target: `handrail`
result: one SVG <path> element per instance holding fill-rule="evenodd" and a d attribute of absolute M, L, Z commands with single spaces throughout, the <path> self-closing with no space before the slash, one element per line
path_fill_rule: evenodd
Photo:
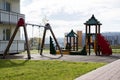
<path fill-rule="evenodd" d="M 5 23 L 12 24 L 16 24 L 20 17 L 21 18 L 25 18 L 25 16 L 26 15 L 22 14 L 16 12 L 8 11 L 0 9 L 0 23 Z"/>
<path fill-rule="evenodd" d="M 18 13 L 13 11 L 8 11 L 1 9 L 0 10 L 1 11 L 3 11 L 13 13 L 23 15 L 25 14 Z"/>

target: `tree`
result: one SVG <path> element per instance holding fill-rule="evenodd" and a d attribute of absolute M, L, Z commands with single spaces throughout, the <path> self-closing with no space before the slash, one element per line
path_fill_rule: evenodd
<path fill-rule="evenodd" d="M 50 38 L 50 54 L 55 55 L 56 55 L 56 52 L 53 41 L 51 35 Z"/>

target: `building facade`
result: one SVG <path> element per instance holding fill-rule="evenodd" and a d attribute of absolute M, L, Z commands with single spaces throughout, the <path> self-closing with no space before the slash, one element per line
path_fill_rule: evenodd
<path fill-rule="evenodd" d="M 20 0 L 0 0 L 0 54 L 3 53 L 7 45 L 9 40 L 13 33 L 16 26 L 17 22 L 19 19 L 20 18 L 25 18 L 25 15 L 24 14 L 20 14 Z M 20 29 L 17 33 L 15 38 L 10 48 L 9 53 L 17 53 L 24 50 L 24 42 L 25 41 L 21 40 L 21 32 Z"/>

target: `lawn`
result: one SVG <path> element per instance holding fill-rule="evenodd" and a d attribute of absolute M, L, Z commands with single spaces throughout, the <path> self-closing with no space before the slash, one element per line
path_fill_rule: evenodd
<path fill-rule="evenodd" d="M 40 50 L 37 50 L 33 49 L 35 50 L 30 50 L 30 53 L 34 54 L 38 53 L 36 54 L 40 53 Z M 44 51 L 43 49 L 43 53 L 49 53 L 50 52 L 49 49 L 45 49 Z M 20 53 L 25 54 L 28 52 L 26 51 Z"/>
<path fill-rule="evenodd" d="M 120 54 L 120 49 L 112 49 L 112 52 L 115 53 Z"/>
<path fill-rule="evenodd" d="M 79 62 L 74 62 L 58 61 L 53 60 L 49 61 L 35 60 L 25 60 L 27 61 L 21 60 L 0 60 L 0 80 L 73 80 L 81 75 L 82 75 L 90 71 L 95 70 L 95 69 L 104 65 L 106 64 L 104 63 L 95 63 Z"/>

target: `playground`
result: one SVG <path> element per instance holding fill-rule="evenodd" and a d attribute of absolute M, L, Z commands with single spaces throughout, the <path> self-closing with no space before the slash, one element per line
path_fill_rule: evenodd
<path fill-rule="evenodd" d="M 80 52 L 78 48 L 79 48 L 78 43 L 79 42 L 78 37 L 79 37 L 73 30 L 65 36 L 66 38 L 66 45 L 65 49 L 61 49 L 61 48 L 57 40 L 57 38 L 56 38 L 51 26 L 49 23 L 46 23 L 45 26 L 32 24 L 26 24 L 24 20 L 25 19 L 20 18 L 18 22 L 17 23 L 15 30 L 9 41 L 9 42 L 3 54 L 3 58 L 5 58 L 8 53 L 11 46 L 16 35 L 18 30 L 19 30 L 20 27 L 23 27 L 25 39 L 25 44 L 27 52 L 28 59 L 31 59 L 30 49 L 30 45 L 28 41 L 28 34 L 27 30 L 26 25 L 31 25 L 32 27 L 35 26 L 40 27 L 38 28 L 42 27 L 44 28 L 43 35 L 41 43 L 40 41 L 38 46 L 39 54 L 42 56 L 44 56 L 43 52 L 44 48 L 46 33 L 49 30 L 51 34 L 50 39 L 50 54 L 56 56 L 54 55 L 60 54 L 59 58 L 60 56 L 61 58 L 64 54 L 73 55 L 91 55 L 91 48 L 94 49 L 94 52 L 96 56 L 108 56 L 112 55 L 112 49 L 110 45 L 106 39 L 100 34 L 100 32 L 101 28 L 100 30 L 102 24 L 96 19 L 94 15 L 91 15 L 93 16 L 84 23 L 85 27 L 85 44 L 82 50 Z M 92 29 L 93 27 L 95 30 L 94 32 Z M 56 48 L 55 46 L 56 44 Z"/>
<path fill-rule="evenodd" d="M 39 25 L 35 25 L 33 26 L 42 27 L 44 28 L 42 40 L 41 44 L 39 46 L 38 50 L 38 54 L 32 54 L 30 49 L 30 45 L 28 41 L 28 33 L 26 29 L 26 25 L 34 25 L 32 24 L 26 24 L 24 21 L 24 19 L 20 18 L 16 26 L 16 28 L 2 56 L 0 56 L 0 59 L 5 59 L 9 60 L 14 59 L 25 60 L 25 61 L 29 59 L 34 60 L 56 60 L 60 61 L 75 62 L 83 62 L 87 63 L 90 62 L 94 62 L 111 63 L 119 59 L 120 59 L 120 54 L 116 54 L 112 53 L 112 49 L 110 45 L 106 39 L 102 36 L 100 32 L 100 28 L 102 24 L 96 19 L 94 15 L 92 15 L 92 16 L 89 20 L 84 23 L 85 27 L 85 44 L 81 51 L 79 48 L 78 43 L 78 37 L 79 37 L 72 29 L 70 33 L 65 36 L 67 38 L 66 41 L 67 42 L 66 45 L 65 49 L 61 49 L 61 48 L 54 33 L 50 24 L 48 23 L 45 24 L 45 26 Z M 17 54 L 11 55 L 8 53 L 14 39 L 16 35 L 16 34 L 20 27 L 23 27 L 24 31 L 25 41 L 25 43 L 27 54 L 28 55 L 24 54 Z M 46 48 L 44 48 L 46 33 L 49 30 L 52 36 L 50 36 L 50 48 L 48 53 L 44 53 L 43 50 Z M 92 31 L 91 28 L 92 28 L 95 27 L 95 31 Z M 92 49 L 93 51 L 93 52 L 91 51 Z M 117 61 L 116 65 L 118 63 Z M 76 79 L 79 80 L 79 79 L 80 78 Z M 56 49 L 55 47 L 56 44 Z"/>

